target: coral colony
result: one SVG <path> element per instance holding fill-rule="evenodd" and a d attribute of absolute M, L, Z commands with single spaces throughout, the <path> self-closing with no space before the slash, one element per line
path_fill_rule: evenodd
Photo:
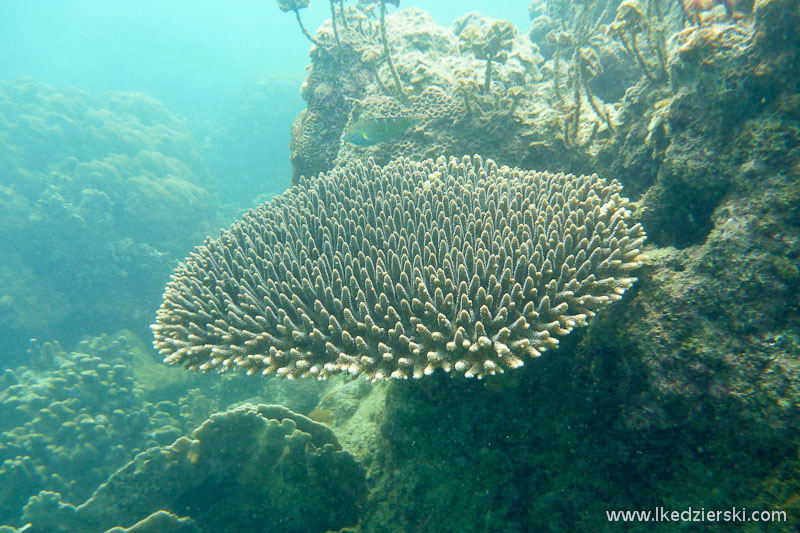
<path fill-rule="evenodd" d="M 469 377 L 481 377 L 524 365 L 524 360 L 558 344 L 557 336 L 566 335 L 631 286 L 644 233 L 639 224 L 630 225 L 630 213 L 619 183 L 598 178 L 505 168 L 478 157 L 420 162 L 401 159 L 384 167 L 356 162 L 304 182 L 282 196 L 253 210 L 215 240 L 208 240 L 179 266 L 167 288 L 153 328 L 156 347 L 169 362 L 202 371 L 240 369 L 255 373 L 324 378 L 337 373 L 365 374 L 374 380 L 428 376 L 437 368 Z"/>

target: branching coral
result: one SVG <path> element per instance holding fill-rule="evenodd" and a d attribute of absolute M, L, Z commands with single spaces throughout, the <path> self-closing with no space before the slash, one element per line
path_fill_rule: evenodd
<path fill-rule="evenodd" d="M 636 59 L 645 74 L 649 79 L 654 80 L 654 76 L 644 60 L 637 44 L 637 35 L 644 32 L 647 25 L 643 6 L 639 0 L 625 0 L 617 7 L 617 14 L 615 20 L 608 28 L 609 34 L 617 37 L 628 53 Z"/>
<path fill-rule="evenodd" d="M 607 35 L 611 36 L 618 40 L 628 54 L 635 59 L 647 78 L 652 81 L 667 79 L 667 65 L 664 35 L 667 29 L 667 24 L 661 6 L 661 0 L 648 0 L 646 7 L 638 0 L 623 0 L 617 8 L 615 20 L 610 24 L 603 26 Z M 646 59 L 637 40 L 637 35 L 643 35 L 649 46 L 650 62 Z M 650 64 L 654 54 L 656 65 Z"/>
<path fill-rule="evenodd" d="M 578 73 L 577 78 L 581 82 L 575 85 L 581 85 L 590 106 L 596 115 L 604 119 L 609 130 L 613 132 L 614 128 L 608 112 L 602 109 L 602 102 L 599 102 L 590 87 L 589 82 L 603 72 L 603 68 L 597 55 L 594 49 L 586 47 L 578 50 Z"/>
<path fill-rule="evenodd" d="M 562 116 L 559 126 L 564 144 L 570 148 L 585 147 L 593 142 L 598 131 L 604 125 L 610 132 L 615 130 L 610 114 L 605 105 L 594 93 L 590 84 L 592 80 L 603 74 L 603 68 L 598 50 L 602 41 L 599 34 L 602 18 L 608 16 L 606 11 L 597 11 L 597 6 L 592 3 L 581 3 L 574 9 L 563 2 L 559 2 L 553 7 L 561 16 L 554 28 L 546 35 L 546 39 L 553 49 L 553 91 L 556 97 L 556 106 L 560 109 Z M 582 124 L 584 105 L 588 106 L 597 118 L 588 123 L 589 133 L 581 135 Z M 563 72 L 562 61 L 567 63 L 567 72 Z"/>
<path fill-rule="evenodd" d="M 664 45 L 665 22 L 659 0 L 647 0 L 646 5 L 638 0 L 624 0 L 618 5 L 613 2 L 569 2 L 562 0 L 553 0 L 547 4 L 547 15 L 542 15 L 535 22 L 538 34 L 552 53 L 553 91 L 556 97 L 554 106 L 560 109 L 562 117 L 559 125 L 564 142 L 569 147 L 588 147 L 599 133 L 605 131 L 614 132 L 614 115 L 595 91 L 599 89 L 604 96 L 616 93 L 615 99 L 619 99 L 624 91 L 612 87 L 619 85 L 616 78 L 620 71 L 634 83 L 639 76 L 634 74 L 637 65 L 651 81 L 666 80 L 666 63 Z M 615 18 L 613 8 L 618 7 Z M 603 68 L 606 61 L 610 68 Z M 626 56 L 636 61 L 627 61 Z"/>
<path fill-rule="evenodd" d="M 577 177 L 501 167 L 480 157 L 419 162 L 401 159 L 385 167 L 355 162 L 300 185 L 250 213 L 215 240 L 209 239 L 179 266 L 168 285 L 154 325 L 155 346 L 168 362 L 203 371 L 241 369 L 255 373 L 324 378 L 337 373 L 365 374 L 373 379 L 420 377 L 439 369 L 478 378 L 521 366 L 527 356 L 537 356 L 622 294 L 635 280 L 627 273 L 638 266 L 637 254 L 645 236 L 639 224 L 628 226 L 629 214 L 618 182 L 607 183 L 596 176 Z"/>
<path fill-rule="evenodd" d="M 463 48 L 471 50 L 477 58 L 486 60 L 486 65 L 482 92 L 486 94 L 490 92 L 492 77 L 492 65 L 494 61 L 503 62 L 511 48 L 516 29 L 511 23 L 505 20 L 496 20 L 484 34 L 480 28 L 471 25 L 466 27 L 460 32 L 459 37 Z"/>
<path fill-rule="evenodd" d="M 362 53 L 362 60 L 368 67 L 386 94 L 393 94 L 402 101 L 406 99 L 406 91 L 392 59 L 386 24 L 386 4 L 399 5 L 399 0 L 378 0 L 378 2 L 368 2 L 360 1 L 357 6 L 345 9 L 344 0 L 330 0 L 331 17 L 329 30 L 324 26 L 323 34 L 327 32 L 327 45 L 310 34 L 303 25 L 298 10 L 309 6 L 309 0 L 278 0 L 279 7 L 283 12 L 294 11 L 303 34 L 316 45 L 332 54 L 346 56 L 353 52 Z M 385 61 L 395 84 L 392 91 L 379 77 L 378 68 L 380 61 Z M 382 49 L 382 54 L 376 51 L 379 45 Z M 353 25 L 348 23 L 348 18 L 352 19 Z M 377 16 L 375 6 L 379 7 Z M 332 43 L 330 38 L 332 32 Z"/>
<path fill-rule="evenodd" d="M 361 62 L 368 66 L 384 94 L 389 95 L 391 92 L 382 80 L 378 71 L 377 65 L 382 58 L 381 53 L 376 47 L 366 47 L 362 53 Z"/>

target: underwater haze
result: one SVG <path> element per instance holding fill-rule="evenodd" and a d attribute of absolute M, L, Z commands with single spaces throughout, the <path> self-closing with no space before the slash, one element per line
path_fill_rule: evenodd
<path fill-rule="evenodd" d="M 225 532 L 798 531 L 800 520 L 800 36 L 800 4 L 795 0 L 500 0 L 496 1 L 304 0 L 171 1 L 7 0 L 0 10 L 0 533 Z"/>
<path fill-rule="evenodd" d="M 31 76 L 57 87 L 74 86 L 88 91 L 127 90 L 142 91 L 163 101 L 174 112 L 217 117 L 225 98 L 252 78 L 269 73 L 302 76 L 308 61 L 309 43 L 292 24 L 293 13 L 283 14 L 271 0 L 234 0 L 229 2 L 178 0 L 165 2 L 154 0 L 117 0 L 110 2 L 99 0 L 49 0 L 11 1 L 0 3 L 0 77 L 4 79 Z M 457 16 L 473 8 L 493 17 L 509 19 L 522 27 L 528 23 L 527 7 L 524 1 L 504 0 L 474 4 L 465 10 L 463 1 L 404 2 L 403 6 L 419 6 L 430 11 L 436 20 L 447 25 Z M 302 12 L 307 26 L 314 29 L 331 15 L 327 2 L 317 1 Z M 299 109 L 301 102 L 298 98 L 294 103 Z"/>

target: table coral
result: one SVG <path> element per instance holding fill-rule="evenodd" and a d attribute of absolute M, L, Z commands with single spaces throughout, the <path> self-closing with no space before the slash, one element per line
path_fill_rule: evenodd
<path fill-rule="evenodd" d="M 356 162 L 307 182 L 252 211 L 217 240 L 209 240 L 179 266 L 167 287 L 153 328 L 156 346 L 168 362 L 201 371 L 238 369 L 288 377 L 309 376 L 322 379 L 337 373 L 366 374 L 373 380 L 427 376 L 437 369 L 478 378 L 521 366 L 525 360 L 559 344 L 557 338 L 580 326 L 629 288 L 644 235 L 640 225 L 631 223 L 619 184 L 588 176 L 528 172 L 495 165 L 478 157 L 419 162 L 402 159 L 384 167 Z"/>

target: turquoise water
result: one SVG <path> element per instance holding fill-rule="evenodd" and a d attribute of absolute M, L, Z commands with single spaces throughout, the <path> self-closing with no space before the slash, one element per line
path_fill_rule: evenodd
<path fill-rule="evenodd" d="M 263 0 L 237 0 L 222 3 L 211 0 L 180 0 L 165 2 L 154 0 L 85 1 L 35 0 L 28 2 L 3 2 L 0 6 L 0 77 L 4 80 L 28 74 L 57 87 L 73 86 L 91 91 L 136 90 L 145 92 L 161 100 L 173 111 L 215 116 L 225 98 L 252 78 L 267 73 L 283 73 L 302 76 L 308 61 L 309 44 L 296 28 L 292 13 L 282 13 L 275 2 Z M 428 10 L 440 24 L 447 25 L 457 16 L 474 9 L 491 16 L 508 19 L 521 27 L 527 26 L 527 7 L 523 1 L 505 0 L 464 6 L 462 2 L 402 2 L 403 7 L 418 6 Z M 317 1 L 301 12 L 308 28 L 317 28 L 330 14 L 328 2 Z"/>

